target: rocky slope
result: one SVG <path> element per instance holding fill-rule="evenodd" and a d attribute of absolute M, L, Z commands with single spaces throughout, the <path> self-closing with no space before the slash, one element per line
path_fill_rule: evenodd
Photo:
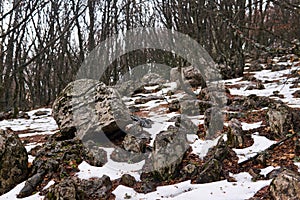
<path fill-rule="evenodd" d="M 110 87 L 92 80 L 79 80 L 68 85 L 54 104 L 53 109 L 42 109 L 21 114 L 21 119 L 8 119 L 10 114 L 2 114 L 0 141 L 0 160 L 11 165 L 0 165 L 0 199 L 22 198 L 27 199 L 160 199 L 198 199 L 200 195 L 205 199 L 283 199 L 300 198 L 299 185 L 299 163 L 300 159 L 299 130 L 300 102 L 298 88 L 300 61 L 296 58 L 290 59 L 290 56 L 254 61 L 249 60 L 244 77 L 237 79 L 221 81 L 227 87 L 223 94 L 226 98 L 225 104 L 221 106 L 214 101 L 211 91 L 201 88 L 203 81 L 197 71 L 189 68 L 185 70 L 186 83 L 190 92 L 184 91 L 176 80 L 176 71 L 172 72 L 170 81 L 157 74 L 148 75 L 138 82 L 131 81 L 122 83 L 117 87 Z"/>

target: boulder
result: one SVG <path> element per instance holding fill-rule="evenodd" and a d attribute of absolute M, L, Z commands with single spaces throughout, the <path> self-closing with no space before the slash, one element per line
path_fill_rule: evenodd
<path fill-rule="evenodd" d="M 145 75 L 141 80 L 142 84 L 145 86 L 149 86 L 160 85 L 166 83 L 166 80 L 162 78 L 159 74 L 153 73 L 149 73 Z"/>
<path fill-rule="evenodd" d="M 30 115 L 29 117 L 28 113 L 21 111 L 20 111 L 17 116 L 17 118 L 22 119 L 30 119 Z"/>
<path fill-rule="evenodd" d="M 204 114 L 205 111 L 213 105 L 212 102 L 205 101 L 199 100 L 183 100 L 181 101 L 180 102 L 180 113 L 183 114 L 187 115 L 192 116 L 203 114 Z"/>
<path fill-rule="evenodd" d="M 28 174 L 28 157 L 27 152 L 17 134 L 14 134 L 13 130 L 7 129 L 9 130 L 0 130 L 0 195 L 1 195 L 7 192 L 18 184 L 26 179 Z"/>
<path fill-rule="evenodd" d="M 205 86 L 205 81 L 202 76 L 200 71 L 196 68 L 192 66 L 188 66 L 190 67 L 186 67 L 182 68 L 183 76 L 185 80 L 184 81 L 185 84 L 189 84 L 190 86 L 195 87 L 200 86 L 204 88 L 206 85 Z M 170 80 L 173 82 L 178 82 L 178 81 L 180 77 L 179 68 L 172 68 L 170 72 Z"/>
<path fill-rule="evenodd" d="M 182 161 L 184 155 L 188 149 L 189 145 L 186 136 L 186 132 L 180 129 L 173 127 L 165 131 L 160 132 L 155 138 L 153 150 L 150 159 L 150 167 L 148 170 L 153 173 L 156 178 L 163 180 L 167 180 L 173 177 L 175 173 L 177 168 Z"/>
<path fill-rule="evenodd" d="M 207 154 L 205 158 L 204 158 L 206 161 L 201 169 L 200 171 L 199 169 L 199 174 L 196 175 L 196 180 L 195 178 L 196 183 L 207 183 L 221 180 L 225 177 L 228 172 L 224 169 L 223 168 L 224 163 L 227 163 L 224 161 L 230 162 L 228 163 L 234 164 L 237 159 L 236 153 L 230 148 L 229 148 L 227 144 L 222 137 L 218 140 L 218 141 L 217 145 L 209 149 Z"/>
<path fill-rule="evenodd" d="M 176 116 L 175 116 L 168 120 L 168 122 L 175 122 L 175 126 L 181 129 L 187 133 L 190 134 L 196 134 L 198 130 L 198 126 L 197 126 L 193 123 L 191 119 L 190 119 L 185 115 L 178 115 Z"/>
<path fill-rule="evenodd" d="M 136 181 L 134 177 L 128 174 L 123 174 L 125 175 L 122 175 L 120 182 L 120 184 L 130 187 L 133 187 L 136 183 Z"/>
<path fill-rule="evenodd" d="M 296 200 L 300 199 L 300 174 L 290 170 L 284 170 L 284 171 L 280 173 L 277 177 L 273 179 L 269 187 L 270 195 L 274 200 Z"/>
<path fill-rule="evenodd" d="M 272 105 L 271 105 L 267 114 L 271 131 L 273 132 L 275 137 L 277 137 L 281 138 L 286 136 L 290 131 L 292 129 L 296 132 L 300 130 L 300 126 L 299 122 L 300 118 L 300 111 L 297 109 L 293 109 L 282 103 L 276 103 Z"/>
<path fill-rule="evenodd" d="M 148 73 L 138 80 L 133 80 L 137 77 L 127 77 L 122 81 L 121 81 L 115 86 L 114 87 L 118 92 L 120 95 L 125 96 L 131 96 L 135 94 L 142 93 L 148 93 L 150 92 L 145 89 L 145 86 L 148 86 L 161 85 L 165 83 L 167 81 L 158 74 L 154 73 Z M 135 75 L 138 77 L 140 77 L 140 75 Z M 134 73 L 133 76 L 135 76 Z"/>
<path fill-rule="evenodd" d="M 241 122 L 238 120 L 234 118 L 230 120 L 228 124 L 227 139 L 227 143 L 229 147 L 234 148 L 240 148 L 245 147 L 246 137 L 243 131 Z"/>
<path fill-rule="evenodd" d="M 76 136 L 84 141 L 91 140 L 100 143 L 105 143 L 110 142 L 110 139 L 117 137 L 122 133 L 126 126 L 132 122 L 129 111 L 123 103 L 117 92 L 103 83 L 95 80 L 84 79 L 72 82 L 66 87 L 55 101 L 53 105 L 53 116 L 61 130 L 67 128 L 76 128 Z"/>
<path fill-rule="evenodd" d="M 92 141 L 88 141 L 84 147 L 81 140 L 75 138 L 66 140 L 58 141 L 56 139 L 62 140 L 60 139 L 62 138 L 55 135 L 59 135 L 59 132 L 50 137 L 42 147 L 38 151 L 35 156 L 36 156 L 32 164 L 31 171 L 25 185 L 20 192 L 18 196 L 20 198 L 26 197 L 32 195 L 41 185 L 46 184 L 48 180 L 54 179 L 59 180 L 60 178 L 68 176 L 78 171 L 78 165 L 85 159 L 89 164 L 97 166 L 103 166 L 104 163 L 107 162 L 107 156 L 105 151 L 101 149 L 96 147 L 96 144 Z"/>
<path fill-rule="evenodd" d="M 180 103 L 179 100 L 175 99 L 177 100 L 172 100 L 169 104 L 168 102 L 168 107 L 170 112 L 175 112 L 179 111 L 180 107 Z"/>
<path fill-rule="evenodd" d="M 102 167 L 108 161 L 107 158 L 107 152 L 99 147 L 98 148 L 97 144 L 92 141 L 88 141 L 86 144 L 88 143 L 87 148 L 88 146 L 88 150 L 87 150 L 85 155 L 83 155 L 86 162 L 93 166 L 100 167 Z"/>
<path fill-rule="evenodd" d="M 116 89 L 120 95 L 125 96 L 131 96 L 136 93 L 144 92 L 145 90 L 141 83 L 136 82 L 132 80 L 127 80 L 129 81 L 122 82 L 118 84 L 114 87 Z"/>
<path fill-rule="evenodd" d="M 206 132 L 206 139 L 212 139 L 216 138 L 219 134 L 219 132 L 223 130 L 223 115 L 219 107 L 212 107 L 208 109 L 207 109 L 204 114 L 204 128 Z"/>
<path fill-rule="evenodd" d="M 203 169 L 199 175 L 197 176 L 196 183 L 200 184 L 201 183 L 208 183 L 218 181 L 221 179 L 222 167 L 222 163 L 219 161 L 215 159 L 212 159 L 210 160 L 204 164 Z"/>
<path fill-rule="evenodd" d="M 54 185 L 49 188 L 45 196 L 45 200 L 60 199 L 68 199 L 70 200 L 75 199 L 79 200 L 92 199 L 109 199 L 111 194 L 112 183 L 109 177 L 105 175 L 100 178 L 95 178 L 88 180 L 82 180 L 76 177 L 70 177 L 63 180 L 57 184 Z"/>
<path fill-rule="evenodd" d="M 145 153 L 146 145 L 149 141 L 148 139 L 144 138 L 136 138 L 135 136 L 128 134 L 127 134 L 124 139 L 122 143 L 123 148 L 127 151 L 133 152 L 136 153 Z"/>

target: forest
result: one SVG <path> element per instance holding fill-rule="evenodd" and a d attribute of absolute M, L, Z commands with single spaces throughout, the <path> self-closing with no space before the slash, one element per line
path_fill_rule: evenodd
<path fill-rule="evenodd" d="M 106 39 L 115 34 L 126 34 L 126 31 L 139 27 L 160 27 L 174 30 L 187 35 L 197 41 L 209 54 L 220 67 L 223 77 L 227 79 L 242 76 L 246 58 L 258 58 L 267 54 L 276 55 L 287 53 L 295 53 L 299 55 L 299 37 L 300 33 L 299 22 L 299 0 L 184 0 L 128 0 L 124 1 L 114 0 L 110 1 L 92 0 L 49 0 L 45 1 L 37 0 L 0 0 L 0 111 L 7 111 L 11 110 L 16 114 L 20 110 L 27 110 L 43 106 L 49 106 L 66 85 L 73 80 L 83 61 L 94 48 Z M 138 65 L 155 62 L 174 67 L 183 66 L 187 63 L 171 52 L 163 52 L 163 50 L 147 49 L 140 49 L 123 55 L 115 60 L 109 67 L 106 74 L 102 79 L 107 85 L 113 85 L 128 71 Z"/>
<path fill-rule="evenodd" d="M 0 199 L 48 200 L 65 199 L 89 200 L 100 199 L 110 200 L 139 199 L 183 200 L 190 199 L 237 200 L 300 200 L 300 10 L 300 0 L 0 0 Z"/>

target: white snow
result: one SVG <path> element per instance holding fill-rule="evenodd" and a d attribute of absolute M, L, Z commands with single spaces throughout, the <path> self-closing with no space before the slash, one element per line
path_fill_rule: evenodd
<path fill-rule="evenodd" d="M 255 143 L 251 146 L 247 148 L 239 149 L 233 149 L 236 153 L 239 158 L 239 163 L 244 161 L 254 156 L 258 153 L 266 149 L 276 142 L 268 139 L 266 137 L 257 135 L 258 134 L 254 134 L 252 135 L 254 142 Z"/>
<path fill-rule="evenodd" d="M 262 123 L 262 122 L 253 123 L 249 124 L 249 123 L 242 122 L 241 125 L 242 123 L 242 129 L 244 130 L 248 130 L 255 129 L 261 127 Z"/>
<path fill-rule="evenodd" d="M 54 131 L 58 129 L 58 127 L 55 121 L 51 115 L 52 110 L 51 109 L 41 108 L 43 109 L 39 109 L 27 112 L 30 117 L 30 119 L 16 119 L 6 120 L 0 121 L 0 129 L 5 129 L 8 127 L 15 131 L 29 130 L 28 129 L 38 132 L 38 134 L 53 134 L 53 130 Z M 45 111 L 49 112 L 49 114 L 45 116 L 34 116 L 33 114 L 38 111 Z M 31 133 L 34 135 L 37 133 Z"/>
<path fill-rule="evenodd" d="M 232 176 L 238 181 L 236 183 L 228 182 L 225 180 L 211 183 L 203 184 L 192 184 L 188 181 L 172 185 L 158 187 L 156 191 L 149 193 L 145 194 L 137 193 L 131 188 L 121 185 L 116 188 L 113 192 L 116 196 L 116 200 L 123 200 L 125 196 L 131 196 L 131 199 L 141 199 L 145 200 L 168 199 L 185 200 L 189 199 L 222 200 L 237 200 L 246 199 L 251 197 L 261 188 L 270 184 L 271 180 L 263 181 L 257 181 L 255 182 L 251 181 L 251 176 L 247 173 L 241 173 Z"/>
<path fill-rule="evenodd" d="M 279 169 L 281 167 L 277 167 L 269 166 L 267 167 L 263 169 L 262 168 L 260 174 L 265 176 L 272 171 L 276 169 Z"/>
<path fill-rule="evenodd" d="M 122 162 L 116 162 L 109 158 L 114 149 L 112 148 L 104 148 L 104 149 L 107 153 L 107 157 L 108 161 L 105 165 L 101 167 L 97 167 L 89 165 L 87 162 L 83 161 L 78 167 L 80 171 L 77 174 L 78 177 L 82 179 L 88 179 L 94 177 L 101 177 L 104 175 L 109 175 L 109 176 L 112 180 L 120 178 L 124 174 L 129 174 L 136 178 L 136 180 L 140 180 L 140 172 L 145 162 L 146 161 L 142 161 L 138 163 L 132 163 L 134 164 Z"/>
<path fill-rule="evenodd" d="M 25 181 L 24 181 L 8 192 L 4 194 L 1 196 L 0 197 L 1 200 L 16 200 L 18 199 L 17 196 L 21 190 L 25 185 Z M 44 199 L 44 196 L 41 196 L 37 193 L 35 194 L 25 198 L 22 198 L 22 200 L 40 200 Z"/>

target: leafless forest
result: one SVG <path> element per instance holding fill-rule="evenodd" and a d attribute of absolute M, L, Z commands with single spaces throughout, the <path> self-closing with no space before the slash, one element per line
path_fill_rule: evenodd
<path fill-rule="evenodd" d="M 12 110 L 16 113 L 21 110 L 50 105 L 59 93 L 74 77 L 85 57 L 102 41 L 114 34 L 118 33 L 125 34 L 127 30 L 139 27 L 163 27 L 184 33 L 199 42 L 222 68 L 222 74 L 225 78 L 240 77 L 243 73 L 245 59 L 249 57 L 260 58 L 264 56 L 288 53 L 300 54 L 299 38 L 300 34 L 300 0 L 294 0 L 153 0 L 149 1 L 141 0 L 106 0 L 0 0 L 0 111 Z M 107 71 L 107 77 L 102 80 L 107 84 L 114 84 L 119 78 L 118 73 L 126 73 L 130 68 L 141 64 L 154 62 L 166 64 L 170 66 L 180 66 L 186 64 L 170 52 L 161 52 L 161 50 L 141 49 L 122 56 L 113 62 Z"/>

